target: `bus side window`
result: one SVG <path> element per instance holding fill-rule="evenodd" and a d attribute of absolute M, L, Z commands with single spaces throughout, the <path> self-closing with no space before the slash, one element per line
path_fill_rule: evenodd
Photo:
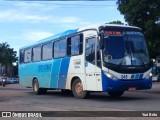
<path fill-rule="evenodd" d="M 95 64 L 95 48 L 96 38 L 90 38 L 86 40 L 86 61 L 91 62 L 89 63 Z"/>
<path fill-rule="evenodd" d="M 31 62 L 31 47 L 30 49 L 26 49 L 24 52 L 24 62 L 27 63 Z"/>
<path fill-rule="evenodd" d="M 42 60 L 48 60 L 52 58 L 52 43 L 47 43 L 49 44 L 44 44 L 42 47 Z"/>
<path fill-rule="evenodd" d="M 34 47 L 32 50 L 32 61 L 35 62 L 42 60 L 41 59 L 41 46 L 36 46 L 38 47 Z"/>
<path fill-rule="evenodd" d="M 20 53 L 20 63 L 24 63 L 24 50 L 21 50 Z"/>
<path fill-rule="evenodd" d="M 66 55 L 66 39 L 64 39 L 54 42 L 54 50 L 53 48 L 54 58 L 56 58 L 65 57 Z"/>
<path fill-rule="evenodd" d="M 79 35 L 77 35 L 67 39 L 67 55 L 71 56 L 76 55 L 82 54 L 83 52 L 83 35 L 81 34 Z"/>
<path fill-rule="evenodd" d="M 71 38 L 67 38 L 67 55 L 69 55 L 70 57 L 71 53 Z"/>

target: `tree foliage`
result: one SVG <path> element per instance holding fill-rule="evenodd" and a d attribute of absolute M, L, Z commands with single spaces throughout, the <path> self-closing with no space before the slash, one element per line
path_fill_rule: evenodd
<path fill-rule="evenodd" d="M 6 43 L 0 43 L 0 64 L 6 68 L 5 71 L 8 73 L 7 69 L 9 69 L 14 65 L 12 65 L 14 61 L 15 63 L 17 60 L 16 54 L 16 50 L 15 52 L 13 48 L 10 48 L 9 44 L 5 42 Z"/>
<path fill-rule="evenodd" d="M 120 21 L 118 19 L 117 21 L 113 21 L 108 23 L 109 24 L 116 24 L 123 25 L 125 24 Z"/>
<path fill-rule="evenodd" d="M 129 24 L 130 25 L 141 27 L 144 32 L 145 36 L 147 40 L 147 42 L 149 49 L 151 57 L 156 57 L 154 56 L 160 55 L 160 0 L 119 0 L 117 1 L 118 7 L 119 11 L 120 9 L 121 14 L 123 14 L 125 19 Z"/>

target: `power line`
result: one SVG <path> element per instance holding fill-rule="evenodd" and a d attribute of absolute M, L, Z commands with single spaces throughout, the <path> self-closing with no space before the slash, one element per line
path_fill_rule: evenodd
<path fill-rule="evenodd" d="M 103 5 L 105 4 L 101 5 L 93 5 L 85 4 L 87 5 L 79 4 L 64 4 L 52 3 L 54 4 L 48 3 L 51 5 L 65 6 L 78 6 L 85 7 L 86 6 L 87 7 L 92 6 L 90 7 L 95 7 L 100 6 L 98 7 L 109 6 L 117 6 L 115 5 Z M 7 4 L 3 5 L 5 4 L 0 4 L 0 6 L 14 6 L 25 7 L 25 5 L 17 5 Z M 45 4 L 46 4 L 46 3 L 45 2 Z"/>
<path fill-rule="evenodd" d="M 4 0 L 7 1 L 34 1 L 32 2 L 37 1 L 76 1 L 74 0 Z M 76 0 L 79 1 L 118 1 L 116 0 Z"/>
<path fill-rule="evenodd" d="M 54 6 L 67 7 L 80 7 L 78 8 L 85 7 L 105 7 L 118 6 L 116 5 L 93 5 L 85 4 L 87 5 L 77 4 L 57 4 L 53 3 L 52 5 L 50 2 L 50 5 Z M 29 7 L 25 5 L 19 5 L 7 4 L 3 5 L 5 4 L 0 4 L 0 6 L 7 6 L 20 7 Z M 41 6 L 35 6 L 36 7 L 43 7 Z M 34 8 L 34 4 L 33 6 Z"/>

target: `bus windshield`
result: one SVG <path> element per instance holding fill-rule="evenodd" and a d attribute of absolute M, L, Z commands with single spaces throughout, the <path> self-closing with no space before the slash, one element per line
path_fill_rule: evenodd
<path fill-rule="evenodd" d="M 136 66 L 149 64 L 149 57 L 148 52 L 145 41 L 143 34 L 141 32 L 125 31 L 118 35 L 105 35 L 105 39 L 104 37 L 105 43 L 105 47 L 103 51 L 104 62 L 110 63 L 115 65 L 130 66 Z"/>

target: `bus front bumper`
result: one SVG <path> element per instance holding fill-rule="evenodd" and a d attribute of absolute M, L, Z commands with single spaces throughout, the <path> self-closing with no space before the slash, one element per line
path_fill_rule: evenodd
<path fill-rule="evenodd" d="M 137 80 L 133 79 L 125 80 L 120 79 L 114 80 L 108 78 L 104 75 L 103 77 L 102 75 L 102 85 L 103 91 L 107 91 L 105 92 L 112 91 L 123 91 L 138 90 L 151 89 L 152 85 L 152 80 L 151 76 L 149 79 L 143 78 L 145 79 L 135 79 Z"/>

